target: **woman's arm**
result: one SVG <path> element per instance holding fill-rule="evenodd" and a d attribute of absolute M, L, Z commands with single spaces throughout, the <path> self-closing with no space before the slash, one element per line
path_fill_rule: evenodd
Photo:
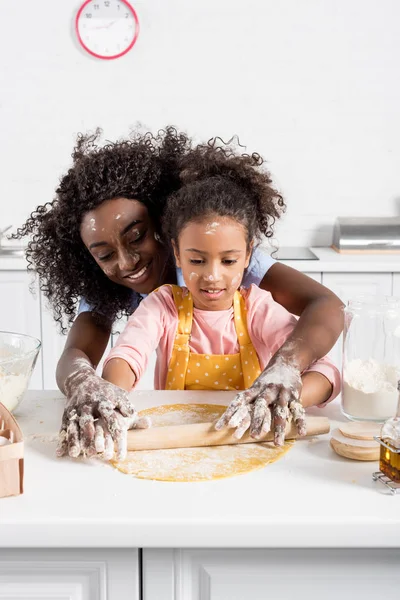
<path fill-rule="evenodd" d="M 343 304 L 334 293 L 320 284 L 297 270 L 276 262 L 267 272 L 261 282 L 259 287 L 270 292 L 274 299 L 291 313 L 300 317 L 296 326 L 284 344 L 274 356 L 281 358 L 296 365 L 297 369 L 301 372 L 307 368 L 316 360 L 326 355 L 332 348 L 343 329 Z"/>
<path fill-rule="evenodd" d="M 84 312 L 78 315 L 71 328 L 62 354 L 57 365 L 56 376 L 57 384 L 60 390 L 65 393 L 64 385 L 66 380 L 76 369 L 76 360 L 81 359 L 95 370 L 102 357 L 107 346 L 111 331 L 111 324 L 101 324 L 96 320 L 91 312 Z"/>
<path fill-rule="evenodd" d="M 239 438 L 249 426 L 253 437 L 257 438 L 262 431 L 268 431 L 271 426 L 271 416 L 275 445 L 283 445 L 286 420 L 290 413 L 294 419 L 301 435 L 305 434 L 305 424 L 304 407 L 299 400 L 302 393 L 302 383 L 301 373 L 317 360 L 321 359 L 332 347 L 342 331 L 343 325 L 343 304 L 331 291 L 300 272 L 281 264 L 275 263 L 266 273 L 259 287 L 270 292 L 276 302 L 290 312 L 300 316 L 289 335 L 273 356 L 264 370 L 250 388 L 238 394 L 218 421 L 216 427 L 220 429 L 225 426 L 234 424 Z M 245 409 L 251 405 L 250 413 Z M 264 317 L 261 321 L 266 324 Z M 306 406 L 310 405 L 306 399 Z"/>
<path fill-rule="evenodd" d="M 95 368 L 101 359 L 108 342 L 112 325 L 106 322 L 101 325 L 91 312 L 84 312 L 79 315 L 72 326 L 64 350 L 57 367 L 56 377 L 59 388 L 66 395 L 67 401 L 62 420 L 57 455 L 62 456 L 68 453 L 72 458 L 83 454 L 90 456 L 103 452 L 106 458 L 111 458 L 114 453 L 114 442 L 117 449 L 117 456 L 122 457 L 126 454 L 126 431 L 128 423 L 123 417 L 129 417 L 129 422 L 129 426 L 133 426 L 136 416 L 134 407 L 123 390 L 96 375 Z M 138 421 L 134 426 L 141 427 Z"/>

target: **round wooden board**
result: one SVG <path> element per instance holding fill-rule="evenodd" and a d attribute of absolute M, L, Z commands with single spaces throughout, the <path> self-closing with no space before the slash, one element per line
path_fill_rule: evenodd
<path fill-rule="evenodd" d="M 374 436 L 379 436 L 382 427 L 382 423 L 360 422 L 346 422 L 339 426 L 339 431 L 347 438 L 358 440 L 366 440 L 373 441 Z"/>
<path fill-rule="evenodd" d="M 380 446 L 376 441 L 352 439 L 344 436 L 339 429 L 335 429 L 332 433 L 330 444 L 333 450 L 339 455 L 353 460 L 370 461 L 378 461 L 380 454 Z"/>

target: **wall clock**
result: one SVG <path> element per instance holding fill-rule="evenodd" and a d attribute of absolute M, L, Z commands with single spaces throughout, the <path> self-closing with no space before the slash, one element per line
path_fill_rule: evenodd
<path fill-rule="evenodd" d="M 90 54 L 95 57 L 106 60 L 119 58 L 128 52 L 135 45 L 139 32 L 139 23 L 137 15 L 133 7 L 125 0 L 86 0 L 80 8 L 76 16 L 75 25 L 77 37 L 83 48 Z"/>

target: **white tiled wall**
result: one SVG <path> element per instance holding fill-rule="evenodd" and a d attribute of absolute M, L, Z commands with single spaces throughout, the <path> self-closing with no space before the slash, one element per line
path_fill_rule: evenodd
<path fill-rule="evenodd" d="M 288 203 L 287 215 L 276 231 L 280 244 L 329 244 L 335 215 L 395 214 L 399 210 L 400 118 L 400 2 L 396 0 L 175 0 L 133 0 L 142 28 L 135 48 L 123 58 L 112 61 L 95 60 L 78 48 L 73 31 L 73 20 L 82 0 L 0 1 L 0 129 L 1 133 L 0 226 L 20 223 L 35 206 L 51 200 L 60 175 L 68 166 L 76 132 L 102 126 L 107 140 L 124 135 L 137 120 L 155 130 L 170 122 L 203 139 L 217 134 L 227 139 L 236 132 L 249 151 L 258 150 L 264 157 Z"/>

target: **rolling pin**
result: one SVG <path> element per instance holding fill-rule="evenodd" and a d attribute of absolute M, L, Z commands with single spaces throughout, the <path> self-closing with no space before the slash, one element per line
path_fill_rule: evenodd
<path fill-rule="evenodd" d="M 272 441 L 274 437 L 272 432 L 267 433 L 257 440 L 253 439 L 247 431 L 239 441 L 233 435 L 234 429 L 225 429 L 218 431 L 214 429 L 214 422 L 192 424 L 156 427 L 145 429 L 137 429 L 128 431 L 127 445 L 129 451 L 199 447 L 225 445 L 250 443 Z M 329 433 L 330 429 L 329 420 L 325 417 L 319 417 L 307 416 L 306 420 L 307 430 L 307 437 Z M 286 439 L 298 439 L 298 434 L 294 423 L 288 423 L 286 430 Z"/>

